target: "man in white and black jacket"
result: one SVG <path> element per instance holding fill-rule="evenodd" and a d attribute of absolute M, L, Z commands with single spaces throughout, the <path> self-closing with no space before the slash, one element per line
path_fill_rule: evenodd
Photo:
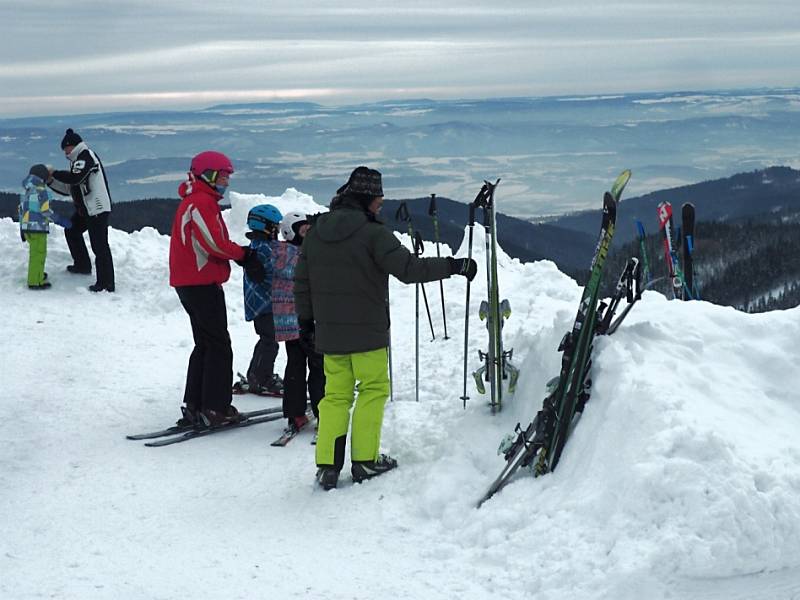
<path fill-rule="evenodd" d="M 69 272 L 77 274 L 91 274 L 91 261 L 82 234 L 88 230 L 91 247 L 95 257 L 96 283 L 88 288 L 92 292 L 106 291 L 113 292 L 115 288 L 113 261 L 108 242 L 108 228 L 111 209 L 111 200 L 104 168 L 99 158 L 73 129 L 68 129 L 61 143 L 61 147 L 70 162 L 70 171 L 53 170 L 48 181 L 49 188 L 62 195 L 71 195 L 75 209 L 71 218 L 72 226 L 65 235 L 74 264 L 67 266 Z"/>

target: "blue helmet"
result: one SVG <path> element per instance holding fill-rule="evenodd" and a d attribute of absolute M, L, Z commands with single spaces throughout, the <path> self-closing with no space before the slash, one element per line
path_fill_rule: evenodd
<path fill-rule="evenodd" d="M 269 228 L 277 228 L 283 217 L 281 213 L 275 206 L 268 204 L 264 204 L 253 207 L 249 212 L 247 219 L 247 226 L 253 231 L 265 231 Z"/>

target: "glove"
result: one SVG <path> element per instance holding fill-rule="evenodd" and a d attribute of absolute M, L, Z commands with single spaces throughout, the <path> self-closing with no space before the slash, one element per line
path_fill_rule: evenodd
<path fill-rule="evenodd" d="M 256 283 L 262 283 L 266 278 L 266 272 L 256 252 L 251 252 L 244 262 L 244 270 L 249 279 Z"/>
<path fill-rule="evenodd" d="M 450 264 L 451 274 L 464 276 L 471 282 L 477 274 L 477 265 L 476 261 L 470 258 L 466 259 L 456 259 L 452 257 L 447 257 Z"/>
<path fill-rule="evenodd" d="M 59 215 L 54 215 L 54 222 L 62 227 L 66 230 L 70 229 L 72 227 L 72 223 L 71 219 L 64 218 Z"/>
<path fill-rule="evenodd" d="M 301 343 L 312 349 L 314 348 L 315 336 L 315 323 L 313 319 L 299 319 L 300 337 Z"/>
<path fill-rule="evenodd" d="M 235 263 L 241 267 L 244 267 L 252 251 L 248 246 L 240 246 L 244 253 L 242 258 L 238 260 L 234 260 Z"/>

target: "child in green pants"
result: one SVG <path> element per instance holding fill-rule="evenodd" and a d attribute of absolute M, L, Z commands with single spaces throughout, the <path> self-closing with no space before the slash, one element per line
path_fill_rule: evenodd
<path fill-rule="evenodd" d="M 19 217 L 21 240 L 29 243 L 29 259 L 27 281 L 29 289 L 47 289 L 52 285 L 47 280 L 47 275 L 44 271 L 47 251 L 47 236 L 49 232 L 49 223 L 53 221 L 67 229 L 72 225 L 70 221 L 61 217 L 49 208 L 50 196 L 46 183 L 50 175 L 48 168 L 42 164 L 37 164 L 30 168 L 29 175 L 21 182 L 25 192 L 20 196 L 19 211 Z"/>

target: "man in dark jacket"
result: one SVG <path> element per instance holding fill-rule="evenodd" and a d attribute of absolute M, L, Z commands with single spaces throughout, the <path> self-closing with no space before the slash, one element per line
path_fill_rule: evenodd
<path fill-rule="evenodd" d="M 51 171 L 48 186 L 61 195 L 71 195 L 75 210 L 70 220 L 72 224 L 65 234 L 68 246 L 74 263 L 66 269 L 74 274 L 91 274 L 91 261 L 82 235 L 88 229 L 91 247 L 95 255 L 96 283 L 88 288 L 93 292 L 106 291 L 111 292 L 115 291 L 115 277 L 112 257 L 108 242 L 108 231 L 111 201 L 106 175 L 100 159 L 72 129 L 68 129 L 61 143 L 61 147 L 70 163 L 70 170 L 66 171 L 57 170 Z"/>
<path fill-rule="evenodd" d="M 346 438 L 353 404 L 351 445 L 352 477 L 357 483 L 397 467 L 397 460 L 379 453 L 384 406 L 389 395 L 388 352 L 389 341 L 388 276 L 393 275 L 404 283 L 420 283 L 448 278 L 451 274 L 460 274 L 472 279 L 478 270 L 474 259 L 420 258 L 411 254 L 377 218 L 383 201 L 381 173 L 366 167 L 357 167 L 331 203 L 331 212 L 320 216 L 304 241 L 299 262 L 295 272 L 295 299 L 302 338 L 313 341 L 317 351 L 323 354 L 326 379 L 325 394 L 319 405 L 319 434 L 316 448 L 317 482 L 325 489 L 335 488 L 344 462 Z M 358 389 L 358 402 L 354 397 L 354 389 Z"/>

